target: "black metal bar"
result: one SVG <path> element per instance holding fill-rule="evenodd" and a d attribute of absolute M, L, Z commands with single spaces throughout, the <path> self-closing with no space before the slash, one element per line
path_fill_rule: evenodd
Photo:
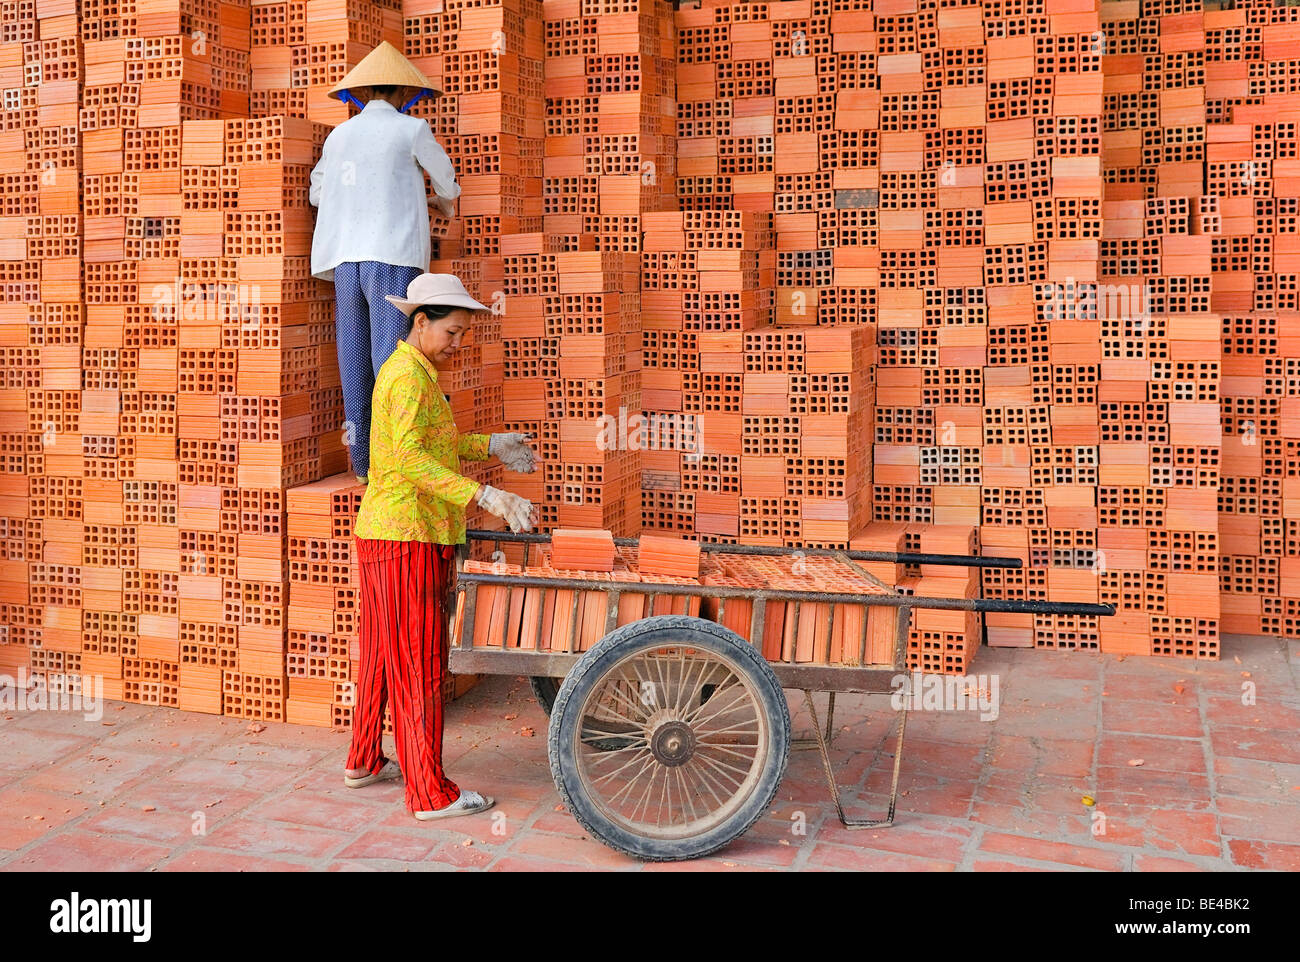
<path fill-rule="evenodd" d="M 788 556 L 798 551 L 804 556 L 829 556 L 843 554 L 855 560 L 914 565 L 954 566 L 963 567 L 1017 569 L 1023 567 L 1023 561 L 1019 558 L 888 552 L 800 547 L 783 547 L 727 544 L 712 542 L 700 542 L 702 552 L 765 556 Z M 550 539 L 550 535 L 531 533 L 495 532 L 472 529 L 465 532 L 468 539 L 533 543 L 547 543 Z M 614 544 L 621 546 L 637 546 L 638 539 L 615 537 Z"/>
<path fill-rule="evenodd" d="M 1116 610 L 1110 605 L 1030 600 L 931 598 L 893 594 L 864 594 L 765 589 L 689 584 L 682 585 L 656 584 L 653 594 L 678 595 L 719 598 L 725 597 L 837 604 L 850 604 L 986 612 L 1098 616 L 1113 616 Z M 497 575 L 480 572 L 465 572 L 460 575 L 462 581 L 483 584 L 554 588 L 558 590 L 589 591 L 607 591 L 613 589 L 628 592 L 646 593 L 646 583 L 557 579 L 512 575 Z"/>

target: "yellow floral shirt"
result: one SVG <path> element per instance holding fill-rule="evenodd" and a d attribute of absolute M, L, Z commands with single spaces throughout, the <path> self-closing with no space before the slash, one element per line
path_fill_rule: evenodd
<path fill-rule="evenodd" d="M 355 536 L 367 539 L 457 544 L 465 542 L 465 507 L 481 485 L 460 475 L 460 459 L 487 460 L 489 435 L 459 433 L 437 379 L 437 370 L 425 356 L 403 340 L 378 372 L 372 402 L 369 481 L 354 529 Z"/>

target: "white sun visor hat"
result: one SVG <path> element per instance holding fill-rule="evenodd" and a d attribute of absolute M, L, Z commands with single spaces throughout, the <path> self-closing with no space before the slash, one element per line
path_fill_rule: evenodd
<path fill-rule="evenodd" d="M 409 317 L 419 306 L 449 306 L 488 312 L 488 307 L 470 296 L 460 279 L 456 275 L 425 273 L 411 280 L 404 298 L 386 294 L 386 299 Z"/>

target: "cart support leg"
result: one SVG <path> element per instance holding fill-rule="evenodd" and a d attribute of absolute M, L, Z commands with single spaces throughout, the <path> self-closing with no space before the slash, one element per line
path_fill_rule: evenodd
<path fill-rule="evenodd" d="M 828 712 L 825 730 L 825 741 L 828 748 L 833 745 L 834 735 L 834 718 L 836 693 L 832 690 L 828 695 Z M 791 750 L 797 751 L 802 750 L 809 750 L 819 748 L 821 741 L 820 737 L 809 738 L 805 736 L 791 740 Z M 814 717 L 814 727 L 817 723 L 815 715 Z"/>
<path fill-rule="evenodd" d="M 806 702 L 817 738 L 829 789 L 836 808 L 839 821 L 848 831 L 892 826 L 895 814 L 907 713 L 905 706 L 900 714 L 887 818 L 880 820 L 847 818 L 844 813 L 840 791 L 829 756 L 828 741 L 820 727 L 811 691 L 804 690 Z M 833 694 L 828 708 L 833 711 Z"/>

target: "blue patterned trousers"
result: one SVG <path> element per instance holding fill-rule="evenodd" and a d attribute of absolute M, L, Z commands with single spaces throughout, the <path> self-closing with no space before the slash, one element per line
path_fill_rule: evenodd
<path fill-rule="evenodd" d="M 395 349 L 397 343 L 410 333 L 410 321 L 402 312 L 384 299 L 385 295 L 405 296 L 409 283 L 423 272 L 417 268 L 367 261 L 342 263 L 335 267 L 333 276 L 336 295 L 336 337 L 345 413 L 344 439 L 348 444 L 354 472 L 362 477 L 368 475 L 372 392 L 379 370 Z"/>

